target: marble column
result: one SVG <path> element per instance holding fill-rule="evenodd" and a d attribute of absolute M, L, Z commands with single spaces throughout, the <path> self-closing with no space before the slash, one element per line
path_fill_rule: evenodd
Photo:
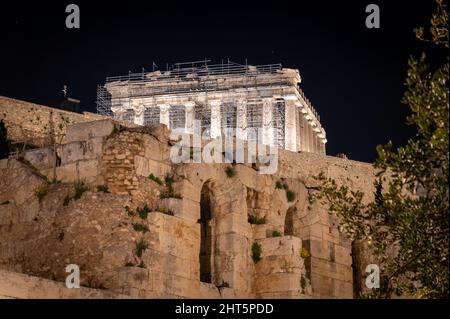
<path fill-rule="evenodd" d="M 296 113 L 295 111 L 296 133 L 296 147 L 297 151 L 300 151 L 301 149 L 301 134 L 302 116 L 301 109 L 297 104 Z"/>
<path fill-rule="evenodd" d="M 208 102 L 211 108 L 211 138 L 216 138 L 220 136 L 221 136 L 221 116 L 220 107 L 221 103 L 220 100 L 212 100 Z"/>
<path fill-rule="evenodd" d="M 246 140 L 247 136 L 246 132 L 247 124 L 246 100 L 242 99 L 236 101 L 236 113 L 237 111 L 236 126 L 237 130 L 236 131 L 236 137 L 237 139 Z"/>
<path fill-rule="evenodd" d="M 274 138 L 273 115 L 273 106 L 274 102 L 273 98 L 266 98 L 264 99 L 263 100 L 263 124 L 262 144 L 267 145 L 274 145 Z"/>
<path fill-rule="evenodd" d="M 296 152 L 297 151 L 296 146 L 297 146 L 296 139 L 296 130 L 295 113 L 296 111 L 295 98 L 288 96 L 290 97 L 285 97 L 285 149 Z"/>
<path fill-rule="evenodd" d="M 326 144 L 324 140 L 322 140 L 320 141 L 321 147 L 321 153 L 322 155 L 326 155 Z"/>
<path fill-rule="evenodd" d="M 312 152 L 314 153 L 318 153 L 317 142 L 317 137 L 316 128 L 317 124 L 313 121 L 311 121 L 312 141 L 311 139 L 312 145 Z"/>
<path fill-rule="evenodd" d="M 194 122 L 195 116 L 194 111 L 195 103 L 190 101 L 191 102 L 188 102 L 184 103 L 185 109 L 185 132 L 189 134 L 193 134 L 194 132 Z"/>
<path fill-rule="evenodd" d="M 160 109 L 160 123 L 163 124 L 164 124 L 170 129 L 169 113 L 169 109 L 170 105 L 166 104 L 159 104 L 158 106 Z"/>
<path fill-rule="evenodd" d="M 305 130 L 304 139 L 304 151 L 306 152 L 310 152 L 310 127 L 308 119 L 305 116 L 304 118 L 304 132 Z"/>
<path fill-rule="evenodd" d="M 304 119 L 303 109 L 301 109 L 299 115 L 299 121 L 300 131 L 299 135 L 300 143 L 300 151 L 304 152 L 308 151 L 306 149 L 306 128 L 307 122 L 305 118 Z"/>
<path fill-rule="evenodd" d="M 313 128 L 311 124 L 311 121 L 308 121 L 309 139 L 309 152 L 314 153 L 314 135 Z"/>
<path fill-rule="evenodd" d="M 136 124 L 140 125 L 144 125 L 144 116 L 145 106 L 142 104 L 140 104 L 140 105 L 134 108 L 135 113 L 134 122 Z"/>

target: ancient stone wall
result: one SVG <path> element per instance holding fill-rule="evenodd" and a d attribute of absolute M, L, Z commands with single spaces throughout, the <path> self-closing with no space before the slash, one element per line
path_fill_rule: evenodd
<path fill-rule="evenodd" d="M 63 283 L 19 273 L 7 271 L 0 269 L 0 299 L 82 299 L 93 298 L 97 299 L 128 298 L 130 297 L 128 296 L 117 294 L 110 291 L 80 287 L 80 289 L 68 289 Z"/>
<path fill-rule="evenodd" d="M 67 126 L 77 123 L 99 119 L 101 116 L 91 113 L 86 112 L 82 114 L 67 111 L 32 103 L 0 96 L 0 120 L 4 121 L 8 130 L 8 138 L 16 142 L 20 142 L 38 146 L 48 145 L 51 141 L 50 136 L 52 134 L 64 139 Z"/>
<path fill-rule="evenodd" d="M 353 280 L 351 242 L 338 230 L 338 223 L 319 202 L 309 203 L 309 194 L 316 191 L 316 181 L 311 177 L 321 172 L 366 194 L 368 200 L 372 192 L 373 168 L 367 164 L 315 154 L 280 151 L 278 171 L 271 175 L 260 174 L 258 167 L 250 163 L 236 164 L 175 164 L 170 161 L 171 142 L 166 127 L 130 129 L 119 128 L 109 121 L 94 121 L 74 125 L 67 129 L 67 141 L 57 149 L 62 163 L 56 169 L 56 183 L 48 183 L 53 170 L 34 154 L 28 154 L 29 162 L 21 162 L 11 158 L 0 162 L 0 268 L 60 281 L 65 279 L 65 265 L 72 263 L 80 265 L 83 285 L 103 288 L 134 297 L 195 297 L 199 298 L 258 297 L 308 298 L 312 297 L 353 298 Z M 77 196 L 77 187 L 72 183 L 84 181 L 88 189 Z"/>

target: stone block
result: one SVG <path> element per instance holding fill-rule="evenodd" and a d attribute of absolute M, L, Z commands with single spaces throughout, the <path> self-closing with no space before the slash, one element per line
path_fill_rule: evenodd
<path fill-rule="evenodd" d="M 195 202 L 200 202 L 201 193 L 201 189 L 197 186 L 192 184 L 190 181 L 184 179 L 182 180 L 174 183 L 173 185 L 175 192 L 181 194 L 183 198 L 189 199 Z"/>
<path fill-rule="evenodd" d="M 169 198 L 161 200 L 161 206 L 166 208 L 172 210 L 177 217 L 186 219 L 192 222 L 197 222 L 200 217 L 200 204 L 191 200 L 186 198 L 181 199 L 173 198 Z"/>
<path fill-rule="evenodd" d="M 312 257 L 319 258 L 327 260 L 329 260 L 329 253 L 328 242 L 319 240 L 317 239 L 312 239 L 310 240 L 309 241 L 309 252 Z"/>
<path fill-rule="evenodd" d="M 147 289 L 152 290 L 151 283 L 149 273 L 149 269 L 136 267 L 122 267 L 117 270 L 118 274 L 117 286 L 113 288 L 130 288 L 143 289 Z"/>
<path fill-rule="evenodd" d="M 159 141 L 154 137 L 150 135 L 143 135 L 144 155 L 146 159 L 148 159 L 156 161 L 162 161 L 162 155 L 160 151 L 161 145 Z"/>
<path fill-rule="evenodd" d="M 352 265 L 352 260 L 351 249 L 337 245 L 335 245 L 335 261 L 336 263 L 345 265 L 350 266 Z"/>
<path fill-rule="evenodd" d="M 77 180 L 78 179 L 77 164 L 78 163 L 72 163 L 64 165 L 63 165 L 56 168 L 56 172 L 57 180 L 61 180 L 63 182 L 73 182 Z M 51 170 L 47 170 L 45 175 L 49 177 L 50 175 L 51 177 L 52 172 Z"/>
<path fill-rule="evenodd" d="M 278 237 L 266 238 L 258 242 L 261 244 L 262 252 L 262 256 L 265 257 L 269 256 L 294 255 L 299 256 L 300 251 L 302 246 L 302 242 L 301 239 L 293 236 L 284 236 Z"/>
<path fill-rule="evenodd" d="M 217 243 L 216 248 L 216 253 L 221 254 L 219 253 L 238 254 L 245 256 L 247 255 L 249 244 L 248 238 L 238 233 L 228 233 L 224 234 L 216 235 L 216 239 Z"/>
<path fill-rule="evenodd" d="M 334 295 L 333 279 L 329 277 L 321 275 L 317 273 L 311 273 L 311 278 L 310 278 L 312 290 L 312 293 L 313 297 L 320 298 L 332 298 Z"/>
<path fill-rule="evenodd" d="M 8 165 L 8 160 L 6 157 L 5 159 L 1 159 L 0 162 L 0 169 L 6 169 Z"/>
<path fill-rule="evenodd" d="M 251 225 L 253 233 L 253 239 L 255 240 L 264 239 L 266 238 L 267 226 L 266 224 L 262 224 L 258 225 L 254 224 L 252 225 Z"/>
<path fill-rule="evenodd" d="M 215 285 L 201 282 L 200 281 L 198 293 L 196 294 L 195 298 L 206 299 L 219 299 L 221 298 L 221 294 Z"/>
<path fill-rule="evenodd" d="M 248 238 L 252 238 L 252 229 L 251 224 L 248 223 L 247 216 L 241 213 L 228 213 L 216 217 L 216 224 L 219 226 L 215 228 L 215 234 L 217 235 L 231 233 L 235 233 L 240 234 Z"/>
<path fill-rule="evenodd" d="M 236 175 L 239 179 L 245 186 L 250 188 L 255 189 L 257 188 L 256 177 L 257 179 L 258 172 L 253 169 L 253 168 L 245 166 L 246 165 L 236 165 L 235 167 L 236 171 Z"/>
<path fill-rule="evenodd" d="M 102 120 L 87 122 L 78 123 L 67 127 L 66 138 L 68 143 L 73 142 L 82 141 L 86 141 L 89 139 L 97 137 L 104 137 L 109 135 L 113 131 L 114 127 L 113 121 L 108 119 L 106 120 Z"/>
<path fill-rule="evenodd" d="M 334 296 L 335 298 L 348 299 L 352 299 L 353 297 L 353 283 L 351 282 L 346 282 L 338 280 L 333 280 L 334 292 Z"/>
<path fill-rule="evenodd" d="M 78 141 L 65 144 L 61 145 L 60 150 L 61 162 L 63 165 L 69 163 L 82 160 L 87 160 L 100 158 L 102 153 L 103 141 L 103 137 L 96 137 L 98 138 L 93 138 L 83 141 Z"/>
<path fill-rule="evenodd" d="M 275 273 L 273 274 L 267 275 L 260 277 L 255 277 L 254 287 L 254 291 L 256 294 L 260 293 L 283 292 L 283 293 L 290 292 L 300 292 L 300 273 Z"/>
<path fill-rule="evenodd" d="M 144 157 L 135 154 L 134 159 L 134 164 L 136 175 L 148 177 L 151 173 L 157 176 L 158 172 L 157 173 L 158 169 L 154 167 L 151 169 L 150 167 L 149 160 Z"/>
<path fill-rule="evenodd" d="M 49 148 L 41 148 L 39 149 L 35 149 L 26 151 L 24 156 L 25 160 L 26 160 L 32 164 L 35 168 L 39 170 L 52 168 L 55 162 L 54 161 L 55 157 L 53 151 Z"/>
<path fill-rule="evenodd" d="M 321 259 L 315 258 L 311 258 L 311 272 L 322 276 L 349 282 L 353 281 L 352 280 L 352 267 L 339 264 Z"/>
<path fill-rule="evenodd" d="M 301 273 L 303 265 L 303 259 L 301 259 L 299 255 L 288 255 L 276 256 L 272 255 L 272 256 L 263 257 L 255 266 L 255 272 L 258 276 L 262 276 L 274 273 Z"/>
<path fill-rule="evenodd" d="M 97 178 L 99 166 L 98 164 L 98 160 L 90 160 L 88 161 L 82 161 L 78 162 L 78 178 L 81 180 L 85 180 L 88 182 L 95 182 L 96 178 Z"/>

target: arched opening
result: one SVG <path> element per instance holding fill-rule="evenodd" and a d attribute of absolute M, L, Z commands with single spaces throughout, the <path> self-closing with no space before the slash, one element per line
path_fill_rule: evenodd
<path fill-rule="evenodd" d="M 211 202 L 211 194 L 212 196 L 211 188 L 209 182 L 206 182 L 203 186 L 201 191 L 200 210 L 201 212 L 199 222 L 201 226 L 200 233 L 201 237 L 200 240 L 200 251 L 199 255 L 200 269 L 200 281 L 207 283 L 212 283 L 212 234 L 210 222 L 212 217 Z"/>
<path fill-rule="evenodd" d="M 285 236 L 289 235 L 293 236 L 294 234 L 294 220 L 297 210 L 297 209 L 295 206 L 288 209 L 286 214 L 285 221 L 284 230 L 284 234 Z"/>

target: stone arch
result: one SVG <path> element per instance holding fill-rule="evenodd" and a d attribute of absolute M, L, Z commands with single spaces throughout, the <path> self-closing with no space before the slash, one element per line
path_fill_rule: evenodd
<path fill-rule="evenodd" d="M 201 269 L 202 277 L 200 273 L 200 255 L 209 255 L 200 251 L 204 242 L 207 248 L 210 241 L 211 247 L 211 258 L 203 258 L 211 262 L 211 285 L 220 285 L 226 282 L 232 289 L 250 290 L 250 281 L 242 279 L 243 274 L 250 274 L 248 258 L 249 259 L 248 251 L 251 238 L 251 226 L 247 221 L 247 211 L 245 186 L 236 178 L 228 178 L 224 171 L 224 166 L 218 165 L 201 164 L 199 165 L 180 168 L 179 174 L 185 176 L 186 192 L 182 192 L 183 200 L 189 199 L 193 204 L 192 208 L 196 207 L 190 216 L 191 220 L 197 222 L 198 236 L 196 258 L 198 262 L 197 278 L 201 281 L 208 277 L 208 264 Z M 207 203 L 209 203 L 210 218 L 209 223 L 210 228 L 204 227 L 203 234 L 210 232 L 211 238 L 203 237 L 203 243 L 201 237 L 202 218 L 208 220 L 209 216 Z"/>

